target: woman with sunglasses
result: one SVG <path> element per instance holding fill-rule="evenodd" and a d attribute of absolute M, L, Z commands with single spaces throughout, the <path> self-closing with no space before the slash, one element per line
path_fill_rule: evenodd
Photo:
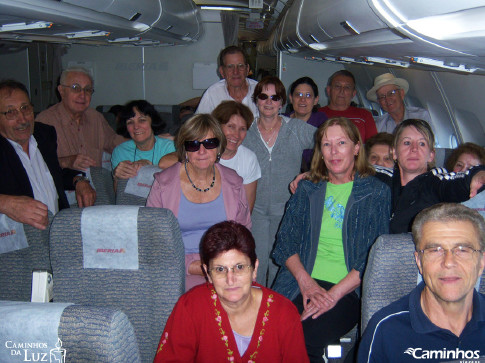
<path fill-rule="evenodd" d="M 286 101 L 286 93 L 284 85 L 277 77 L 265 77 L 257 84 L 252 98 L 259 110 L 259 116 L 251 126 L 243 143 L 247 147 L 255 153 L 261 168 L 262 175 L 257 186 L 255 205 L 252 214 L 253 232 L 256 242 L 256 249 L 260 262 L 257 279 L 260 284 L 270 287 L 275 276 L 278 268 L 270 259 L 270 252 L 273 247 L 277 230 L 284 212 L 285 205 L 290 196 L 288 186 L 291 180 L 300 172 L 302 151 L 313 147 L 313 139 L 316 128 L 300 120 L 278 114 Z"/>
<path fill-rule="evenodd" d="M 293 111 L 287 114 L 286 115 L 292 118 L 296 118 L 306 122 L 311 125 L 317 128 L 328 119 L 325 113 L 316 111 L 318 110 L 319 92 L 318 87 L 312 78 L 304 76 L 298 79 L 291 84 L 290 88 L 289 97 Z M 306 171 L 310 169 L 310 165 L 313 153 L 312 149 L 307 149 L 303 151 L 302 171 Z"/>
<path fill-rule="evenodd" d="M 247 200 L 241 177 L 233 170 L 222 166 L 218 162 L 226 147 L 226 139 L 217 120 L 209 114 L 197 114 L 185 122 L 181 127 L 175 139 L 175 145 L 178 162 L 172 166 L 159 173 L 155 174 L 155 179 L 146 203 L 146 207 L 157 207 L 170 209 L 178 219 L 185 248 L 186 291 L 194 286 L 205 282 L 199 255 L 199 243 L 202 236 L 209 227 L 219 222 L 227 220 L 234 220 L 250 229 L 251 225 L 250 213 Z"/>

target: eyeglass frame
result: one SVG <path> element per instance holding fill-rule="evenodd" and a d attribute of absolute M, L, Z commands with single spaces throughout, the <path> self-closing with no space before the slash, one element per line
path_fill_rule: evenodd
<path fill-rule="evenodd" d="M 232 64 L 224 65 L 223 67 L 228 70 L 233 71 L 237 69 L 239 71 L 245 70 L 246 69 L 248 65 L 246 64 L 239 63 L 237 64 Z"/>
<path fill-rule="evenodd" d="M 313 97 L 314 99 L 314 96 L 309 92 L 304 93 L 302 92 L 296 92 L 291 96 L 295 97 L 309 99 Z"/>
<path fill-rule="evenodd" d="M 207 270 L 208 273 L 212 273 L 216 268 L 223 268 L 223 271 L 216 272 L 214 275 L 217 278 L 225 278 L 230 270 L 232 270 L 233 275 L 238 276 L 244 276 L 248 270 L 249 271 L 253 266 L 250 264 L 246 264 L 238 263 L 231 267 L 223 266 L 219 266 L 213 267 Z M 239 270 L 238 269 L 236 273 L 236 267 L 238 266 L 242 266 L 243 268 Z"/>
<path fill-rule="evenodd" d="M 62 87 L 65 87 L 70 89 L 73 93 L 78 94 L 84 91 L 86 94 L 93 95 L 95 91 L 93 87 L 89 86 L 84 87 L 84 88 L 80 85 L 76 83 L 75 83 L 71 85 L 65 85 L 61 84 Z"/>
<path fill-rule="evenodd" d="M 463 245 L 459 245 L 451 248 L 445 248 L 438 246 L 429 247 L 416 251 L 419 253 L 425 258 L 431 259 L 431 260 L 435 261 L 444 257 L 445 257 L 447 251 L 451 252 L 452 256 L 462 261 L 469 261 L 461 255 L 461 257 L 455 253 L 463 248 L 471 250 L 470 256 L 470 260 L 475 252 L 483 253 L 484 251 L 479 249 L 475 249 L 469 246 Z M 430 251 L 434 249 L 438 249 L 439 254 L 435 256 L 431 257 L 426 251 Z"/>
<path fill-rule="evenodd" d="M 402 89 L 400 88 L 396 88 L 396 89 L 386 92 L 385 95 L 383 95 L 379 96 L 376 91 L 376 97 L 378 101 L 382 101 L 389 97 L 389 98 L 394 97 L 396 97 L 397 93 Z"/>
<path fill-rule="evenodd" d="M 25 117 L 29 116 L 34 113 L 34 108 L 32 104 L 26 104 L 28 105 L 23 105 L 18 108 L 13 108 L 8 110 L 4 112 L 0 112 L 0 114 L 3 114 L 7 120 L 12 121 L 17 119 L 20 113 Z M 13 115 L 11 116 L 6 116 L 8 115 Z"/>
<path fill-rule="evenodd" d="M 282 97 L 276 94 L 274 95 L 268 95 L 264 93 L 261 93 L 257 95 L 257 97 L 259 100 L 264 101 L 270 98 L 272 101 L 277 102 L 283 99 L 282 98 Z"/>
<path fill-rule="evenodd" d="M 203 145 L 206 150 L 209 150 L 217 148 L 220 144 L 220 140 L 218 138 L 214 137 L 215 138 L 210 138 L 200 141 L 196 140 L 192 140 L 186 141 L 184 143 L 185 150 L 188 152 L 196 152 L 200 150 L 200 146 Z"/>

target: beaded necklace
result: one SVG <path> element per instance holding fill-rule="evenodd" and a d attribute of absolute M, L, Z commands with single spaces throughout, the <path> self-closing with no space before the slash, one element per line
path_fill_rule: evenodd
<path fill-rule="evenodd" d="M 215 165 L 213 165 L 213 176 L 212 181 L 209 187 L 204 189 L 198 188 L 192 181 L 190 177 L 188 172 L 187 165 L 188 161 L 186 159 L 185 164 L 185 171 L 189 181 L 194 189 L 199 192 L 206 192 L 210 190 L 213 187 L 215 183 Z"/>

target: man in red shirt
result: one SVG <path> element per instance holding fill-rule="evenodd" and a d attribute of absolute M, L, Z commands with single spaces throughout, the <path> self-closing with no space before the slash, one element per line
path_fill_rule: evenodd
<path fill-rule="evenodd" d="M 355 79 L 352 73 L 346 70 L 341 70 L 336 72 L 329 78 L 326 89 L 329 100 L 329 104 L 326 106 L 319 109 L 318 111 L 323 112 L 330 118 L 337 117 L 345 117 L 351 120 L 358 128 L 364 143 L 371 137 L 377 133 L 377 131 L 374 119 L 371 113 L 364 109 L 351 106 L 351 101 L 356 94 L 355 85 Z"/>

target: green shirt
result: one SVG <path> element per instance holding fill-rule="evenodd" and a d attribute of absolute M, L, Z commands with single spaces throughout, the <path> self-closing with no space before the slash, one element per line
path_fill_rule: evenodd
<path fill-rule="evenodd" d="M 353 186 L 353 182 L 341 184 L 333 184 L 327 183 L 322 221 L 316 258 L 311 276 L 316 279 L 330 282 L 336 284 L 348 274 L 344 254 L 342 236 L 342 229 L 345 213 L 345 209 Z"/>

